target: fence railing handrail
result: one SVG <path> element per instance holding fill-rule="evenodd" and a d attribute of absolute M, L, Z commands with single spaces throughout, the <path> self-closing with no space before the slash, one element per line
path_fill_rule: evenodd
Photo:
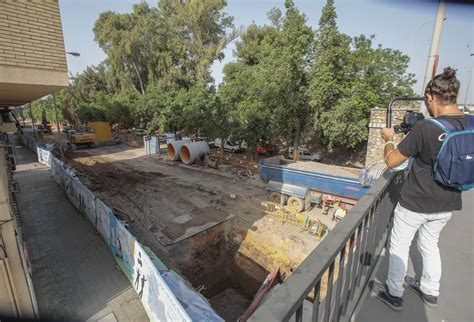
<path fill-rule="evenodd" d="M 293 272 L 288 279 L 269 294 L 267 298 L 259 307 L 249 320 L 252 321 L 287 321 L 295 314 L 296 310 L 300 307 L 307 296 L 313 289 L 315 284 L 320 280 L 329 267 L 335 260 L 348 241 L 362 223 L 375 204 L 389 186 L 391 182 L 394 178 L 396 174 L 386 171 L 348 213 L 344 219 L 335 227 Z"/>

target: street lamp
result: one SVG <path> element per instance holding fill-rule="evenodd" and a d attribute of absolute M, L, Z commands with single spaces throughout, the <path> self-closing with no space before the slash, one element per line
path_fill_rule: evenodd
<path fill-rule="evenodd" d="M 431 19 L 424 22 L 415 28 L 410 39 L 409 47 L 408 51 L 408 55 L 410 58 L 411 60 L 411 53 L 413 44 L 415 37 L 416 34 L 421 27 L 429 23 L 434 21 L 434 19 Z M 444 20 L 445 22 L 447 18 L 445 16 Z"/>
<path fill-rule="evenodd" d="M 79 57 L 80 55 L 80 53 L 76 52 L 64 52 L 67 54 L 71 55 L 75 57 Z"/>

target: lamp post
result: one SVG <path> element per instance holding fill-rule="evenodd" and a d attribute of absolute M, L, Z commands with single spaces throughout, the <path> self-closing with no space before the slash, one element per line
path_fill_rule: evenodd
<path fill-rule="evenodd" d="M 75 57 L 79 57 L 80 55 L 80 53 L 76 52 L 64 52 L 67 54 L 71 55 Z"/>
<path fill-rule="evenodd" d="M 472 71 L 473 69 L 471 64 L 471 67 L 468 72 L 469 72 L 468 82 L 467 84 L 465 98 L 463 108 L 463 112 L 465 112 L 465 109 L 467 105 L 467 101 L 469 92 L 470 84 L 472 76 Z M 474 55 L 474 53 L 471 53 L 470 56 L 473 57 Z"/>
<path fill-rule="evenodd" d="M 64 164 L 65 163 L 65 159 L 63 150 L 61 134 L 60 126 L 59 121 L 58 110 L 56 102 L 56 94 L 55 92 L 52 94 L 53 98 L 53 103 L 55 110 L 56 125 L 58 134 L 58 138 L 61 161 L 62 160 Z M 65 52 L 65 54 L 67 54 L 71 55 L 75 57 L 79 57 L 80 55 L 80 53 L 74 52 Z"/>
<path fill-rule="evenodd" d="M 65 160 L 62 143 L 61 132 L 59 122 L 58 111 L 56 101 L 56 94 L 54 93 L 52 94 L 53 98 L 53 103 L 55 110 L 56 125 L 58 134 L 58 138 L 60 154 L 61 159 L 63 162 L 64 164 Z"/>
<path fill-rule="evenodd" d="M 416 27 L 414 31 L 412 33 L 410 40 L 408 52 L 408 56 L 410 57 L 411 60 L 411 53 L 413 44 L 415 37 L 416 34 L 421 27 L 433 21 L 433 19 L 429 19 Z"/>

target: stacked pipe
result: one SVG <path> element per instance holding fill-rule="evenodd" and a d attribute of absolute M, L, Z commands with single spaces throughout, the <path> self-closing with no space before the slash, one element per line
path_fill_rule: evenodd
<path fill-rule="evenodd" d="M 198 142 L 187 142 L 180 147 L 180 152 L 179 154 L 182 161 L 184 163 L 188 165 L 194 163 L 197 159 L 202 153 L 207 154 L 209 153 L 209 147 L 206 141 L 200 141 Z"/>
<path fill-rule="evenodd" d="M 168 159 L 171 161 L 179 161 L 180 159 L 180 149 L 183 144 L 191 142 L 187 140 L 181 140 L 177 141 L 173 140 L 167 144 L 167 149 Z"/>

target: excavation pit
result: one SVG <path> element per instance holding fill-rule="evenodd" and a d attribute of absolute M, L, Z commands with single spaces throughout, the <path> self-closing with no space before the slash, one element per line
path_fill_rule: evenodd
<path fill-rule="evenodd" d="M 229 222 L 221 227 L 214 228 L 193 237 L 187 243 L 179 244 L 171 252 L 183 253 L 190 248 L 191 252 L 186 257 L 174 256 L 177 267 L 183 276 L 185 276 L 195 289 L 208 299 L 211 305 L 220 316 L 227 321 L 236 321 L 247 309 L 269 272 L 254 260 L 241 253 L 242 244 L 245 240 L 240 231 L 228 230 Z"/>
<path fill-rule="evenodd" d="M 287 223 L 283 224 L 279 218 L 265 213 L 262 201 L 268 199 L 268 192 L 259 181 L 244 179 L 194 167 L 177 166 L 170 162 L 143 156 L 143 150 L 115 146 L 99 148 L 91 151 L 84 150 L 71 156 L 68 162 L 75 170 L 83 183 L 112 209 L 116 215 L 129 224 L 129 229 L 141 243 L 149 247 L 168 268 L 174 270 L 189 282 L 191 286 L 209 300 L 212 307 L 226 320 L 234 321 L 245 312 L 259 288 L 273 267 L 279 267 L 282 274 L 288 276 L 318 244 L 317 239 L 297 226 Z"/>

